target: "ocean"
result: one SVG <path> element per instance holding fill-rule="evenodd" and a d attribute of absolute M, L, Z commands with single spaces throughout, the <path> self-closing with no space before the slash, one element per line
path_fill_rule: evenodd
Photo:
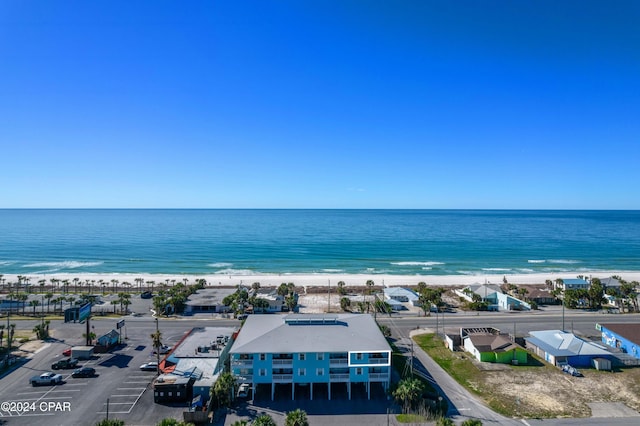
<path fill-rule="evenodd" d="M 84 273 L 187 274 L 220 274 L 241 275 L 286 273 L 435 275 L 523 274 L 570 272 L 623 271 L 640 271 L 640 211 L 456 210 L 320 210 L 184 209 L 0 209 L 0 274 L 80 274 Z"/>

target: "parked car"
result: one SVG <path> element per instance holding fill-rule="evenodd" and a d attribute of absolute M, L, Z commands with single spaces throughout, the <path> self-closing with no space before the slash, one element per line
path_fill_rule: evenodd
<path fill-rule="evenodd" d="M 55 370 L 60 369 L 67 369 L 76 368 L 78 364 L 78 359 L 72 358 L 66 358 L 56 362 L 51 365 L 51 368 Z"/>
<path fill-rule="evenodd" d="M 154 349 L 153 353 L 155 354 L 158 352 L 163 355 L 168 353 L 171 351 L 172 347 L 164 345 L 160 347 L 159 350 Z"/>
<path fill-rule="evenodd" d="M 65 349 L 62 353 L 63 356 L 67 357 L 71 357 L 71 348 L 66 348 L 68 349 Z"/>
<path fill-rule="evenodd" d="M 140 367 L 140 370 L 147 371 L 157 371 L 158 365 L 158 363 L 156 362 L 149 362 L 144 364 L 143 363 Z"/>
<path fill-rule="evenodd" d="M 153 298 L 153 293 L 150 291 L 146 291 L 142 292 L 140 297 L 144 299 L 149 299 Z"/>
<path fill-rule="evenodd" d="M 46 372 L 38 376 L 35 376 L 30 379 L 31 386 L 46 385 L 54 385 L 62 383 L 62 375 L 51 372 Z"/>
<path fill-rule="evenodd" d="M 237 319 L 240 320 L 246 320 L 248 316 L 247 314 L 241 314 L 237 316 Z"/>
<path fill-rule="evenodd" d="M 88 377 L 92 377 L 96 375 L 96 371 L 94 368 L 88 367 L 84 367 L 74 370 L 71 376 L 75 378 Z"/>
<path fill-rule="evenodd" d="M 237 395 L 238 398 L 247 398 L 249 394 L 250 387 L 249 384 L 244 383 L 242 384 L 241 384 L 238 390 Z"/>
<path fill-rule="evenodd" d="M 575 377 L 583 377 L 583 374 L 578 370 L 574 367 L 571 366 L 567 364 L 566 364 L 562 366 L 562 371 Z"/>

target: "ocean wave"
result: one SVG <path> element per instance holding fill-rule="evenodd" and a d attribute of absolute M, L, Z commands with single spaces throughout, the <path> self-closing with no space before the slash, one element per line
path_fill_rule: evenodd
<path fill-rule="evenodd" d="M 582 262 L 578 260 L 558 259 L 551 259 L 547 262 L 554 264 L 575 264 L 580 263 Z"/>
<path fill-rule="evenodd" d="M 92 262 L 70 261 L 63 261 L 61 262 L 39 262 L 23 265 L 24 268 L 38 268 L 45 267 L 52 268 L 52 271 L 57 271 L 63 269 L 75 269 L 85 267 L 90 267 L 102 265 L 105 262 Z"/>
<path fill-rule="evenodd" d="M 320 270 L 324 273 L 340 273 L 345 271 L 342 269 L 322 269 Z"/>
<path fill-rule="evenodd" d="M 512 269 L 510 268 L 483 268 L 480 270 L 484 271 L 495 272 L 505 272 L 512 271 Z"/>
<path fill-rule="evenodd" d="M 244 270 L 239 269 L 225 268 L 227 269 L 223 269 L 216 271 L 216 274 L 229 275 L 254 275 L 258 274 L 258 272 L 251 270 L 248 269 Z"/>
<path fill-rule="evenodd" d="M 531 263 L 544 263 L 547 261 L 542 259 L 543 260 L 531 259 L 533 260 L 529 260 L 526 262 Z"/>
<path fill-rule="evenodd" d="M 207 265 L 208 267 L 219 268 L 227 268 L 233 266 L 233 263 L 225 262 L 215 262 L 217 263 L 212 263 Z"/>
<path fill-rule="evenodd" d="M 423 261 L 425 262 L 417 261 L 401 261 L 399 262 L 390 262 L 390 264 L 400 266 L 430 266 L 443 265 L 446 263 L 434 261 Z"/>
<path fill-rule="evenodd" d="M 16 263 L 15 261 L 0 261 L 0 266 L 5 266 L 12 265 Z"/>
<path fill-rule="evenodd" d="M 421 270 L 429 271 L 433 269 L 432 267 L 426 266 L 424 267 L 422 267 Z"/>

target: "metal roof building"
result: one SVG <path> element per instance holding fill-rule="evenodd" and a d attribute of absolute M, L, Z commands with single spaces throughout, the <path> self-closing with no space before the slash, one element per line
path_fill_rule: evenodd
<path fill-rule="evenodd" d="M 530 337 L 525 338 L 527 348 L 532 350 L 546 361 L 557 366 L 568 364 L 575 367 L 588 367 L 592 365 L 592 359 L 598 357 L 610 359 L 611 355 L 603 346 L 590 342 L 584 340 L 571 333 L 558 330 L 547 330 L 543 331 L 534 331 L 530 332 Z"/>
<path fill-rule="evenodd" d="M 365 314 L 293 314 L 289 315 L 249 315 L 230 351 L 233 373 L 246 383 L 251 383 L 255 386 L 271 385 L 271 396 L 273 400 L 277 384 L 291 387 L 291 398 L 295 399 L 296 386 L 310 386 L 312 400 L 314 385 L 327 392 L 330 400 L 332 390 L 345 390 L 351 399 L 351 385 L 363 386 L 370 397 L 371 384 L 380 385 L 386 390 L 390 380 L 391 349 L 372 316 Z"/>

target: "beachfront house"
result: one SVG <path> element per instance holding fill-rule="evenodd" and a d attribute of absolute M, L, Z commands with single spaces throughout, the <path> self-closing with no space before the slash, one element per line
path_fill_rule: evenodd
<path fill-rule="evenodd" d="M 513 342 L 508 334 L 504 334 L 494 328 L 461 328 L 461 337 L 462 347 L 479 361 L 484 362 L 511 364 L 517 365 L 527 363 L 527 351 L 519 345 Z"/>
<path fill-rule="evenodd" d="M 401 287 L 384 287 L 384 297 L 387 302 L 389 302 L 392 300 L 403 303 L 410 303 L 414 306 L 419 306 L 419 295 L 415 292 L 409 289 Z"/>
<path fill-rule="evenodd" d="M 567 278 L 565 279 L 561 279 L 561 281 L 555 280 L 555 288 L 559 288 L 563 291 L 570 290 L 577 290 L 579 289 L 584 290 L 588 290 L 591 284 L 587 280 L 580 278 Z"/>
<path fill-rule="evenodd" d="M 584 340 L 571 333 L 558 330 L 545 330 L 543 331 L 531 331 L 529 337 L 525 337 L 526 347 L 540 357 L 555 366 L 569 365 L 575 367 L 590 367 L 593 363 L 593 358 L 599 358 L 612 359 L 611 353 L 606 350 L 603 346 L 590 342 Z"/>
<path fill-rule="evenodd" d="M 199 290 L 195 293 L 190 295 L 186 303 L 184 314 L 187 315 L 192 315 L 198 313 L 221 313 L 228 312 L 232 309 L 223 303 L 224 298 L 234 293 L 237 289 L 233 288 L 208 288 Z"/>
<path fill-rule="evenodd" d="M 372 393 L 385 394 L 389 387 L 391 376 L 391 348 L 379 329 L 372 316 L 365 314 L 290 314 L 285 316 L 277 315 L 250 315 L 243 326 L 231 351 L 231 369 L 239 382 L 250 384 L 256 393 L 263 388 L 269 389 L 272 401 L 281 391 L 295 401 L 297 395 L 301 393 L 312 400 L 319 391 L 330 400 L 337 395 L 351 399 L 353 392 L 364 392 L 369 399 Z"/>
<path fill-rule="evenodd" d="M 470 302 L 474 302 L 474 299 L 478 299 L 487 304 L 487 310 L 499 310 L 498 298 L 498 294 L 503 294 L 503 293 L 499 285 L 493 284 L 480 284 L 476 283 L 468 286 L 462 289 L 457 289 L 453 291 L 460 297 Z"/>
<path fill-rule="evenodd" d="M 640 324 L 636 323 L 609 323 L 605 324 L 596 324 L 596 328 L 602 333 L 602 342 L 611 347 L 616 349 L 637 359 L 640 359 Z"/>

